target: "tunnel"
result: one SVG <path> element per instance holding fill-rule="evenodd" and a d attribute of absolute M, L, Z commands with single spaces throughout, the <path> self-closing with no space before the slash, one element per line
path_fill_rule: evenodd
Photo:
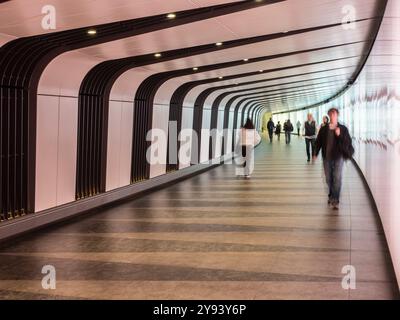
<path fill-rule="evenodd" d="M 400 4 L 398 0 L 227 0 L 68 0 L 0 0 L 0 133 L 0 299 L 30 299 L 271 300 L 399 300 L 400 279 Z M 46 286 L 42 277 L 53 270 L 57 276 Z"/>

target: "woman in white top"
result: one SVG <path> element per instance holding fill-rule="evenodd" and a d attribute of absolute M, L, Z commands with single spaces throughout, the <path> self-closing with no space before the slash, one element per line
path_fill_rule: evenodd
<path fill-rule="evenodd" d="M 242 156 L 245 158 L 243 166 L 244 167 L 238 168 L 237 173 L 238 176 L 245 176 L 246 178 L 250 178 L 250 175 L 254 169 L 254 147 L 261 142 L 261 137 L 255 129 L 253 122 L 248 118 L 245 124 L 241 129 L 240 143 L 242 147 Z"/>

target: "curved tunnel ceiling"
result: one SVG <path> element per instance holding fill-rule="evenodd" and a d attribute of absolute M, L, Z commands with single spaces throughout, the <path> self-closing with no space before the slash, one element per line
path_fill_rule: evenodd
<path fill-rule="evenodd" d="M 371 45 L 381 16 L 384 2 L 376 0 L 364 0 L 352 1 L 358 20 L 354 29 L 343 29 L 341 24 L 344 14 L 338 9 L 346 5 L 347 1 L 288 0 L 272 1 L 228 1 L 230 5 L 243 7 L 212 16 L 195 18 L 188 22 L 178 22 L 181 17 L 162 23 L 173 23 L 177 25 L 160 25 L 142 35 L 117 35 L 107 40 L 101 41 L 93 39 L 76 51 L 106 64 L 108 60 L 127 59 L 119 62 L 119 68 L 126 69 L 143 67 L 152 74 L 186 68 L 199 68 L 195 75 L 182 76 L 175 80 L 177 89 L 183 83 L 195 81 L 204 81 L 208 83 L 197 89 L 193 102 L 203 89 L 212 86 L 218 94 L 226 93 L 242 82 L 250 82 L 269 78 L 255 73 L 261 70 L 265 73 L 272 66 L 285 68 L 294 65 L 305 65 L 287 72 L 274 71 L 270 78 L 289 77 L 299 74 L 318 72 L 323 76 L 324 70 L 343 67 L 354 73 L 348 75 L 347 82 L 351 83 L 363 63 Z M 187 10 L 200 10 L 211 5 L 227 6 L 227 1 L 120 1 L 115 6 L 106 1 L 68 1 L 68 7 L 60 1 L 53 2 L 58 11 L 57 31 L 74 33 L 76 28 L 87 28 L 93 25 L 100 30 L 99 23 L 114 23 L 131 19 L 143 19 L 157 24 L 156 14 L 160 20 L 166 13 Z M 14 14 L 5 14 L 0 25 L 0 33 L 13 37 L 17 37 L 43 34 L 37 14 L 46 1 L 36 1 L 28 5 L 20 0 L 4 2 L 0 8 L 1 12 Z M 206 72 L 201 72 L 201 66 L 231 62 L 240 59 L 249 59 L 248 64 Z M 333 64 L 306 66 L 319 60 L 323 61 L 336 56 L 357 56 L 358 60 L 349 65 L 345 60 Z M 300 101 L 290 105 L 273 102 L 268 106 L 275 111 L 282 111 L 289 108 L 296 109 L 307 106 Z M 272 61 L 255 63 L 263 56 L 273 56 L 279 54 L 285 56 Z M 296 49 L 300 52 L 325 47 L 332 47 L 322 53 L 317 51 L 308 53 L 288 54 Z M 315 104 L 330 97 L 322 94 L 311 101 Z M 172 52 L 163 54 L 162 59 L 152 59 L 154 53 Z M 303 12 L 307 12 L 307 16 L 294 16 L 297 8 Z M 224 43 L 218 50 L 213 50 L 212 45 L 216 42 Z M 336 92 L 341 91 L 344 86 L 337 82 Z M 213 78 L 220 80 L 209 84 L 205 79 Z M 310 83 L 310 88 L 318 89 L 318 83 Z M 308 81 L 313 77 L 303 76 L 301 80 Z M 139 62 L 147 54 L 147 62 Z M 282 90 L 282 100 L 286 93 Z M 185 36 L 190 30 L 190 37 Z M 65 45 L 61 40 L 58 45 Z"/>
<path fill-rule="evenodd" d="M 144 1 L 76 0 L 55 0 L 51 3 L 57 10 L 57 30 L 44 31 L 41 27 L 42 7 L 48 4 L 45 0 L 29 1 L 0 1 L 0 52 L 1 88 L 17 88 L 21 93 L 2 92 L 2 102 L 21 104 L 23 128 L 15 129 L 15 140 L 21 135 L 20 151 L 26 158 L 19 169 L 29 174 L 22 183 L 30 190 L 20 192 L 34 198 L 35 164 L 35 126 L 37 95 L 40 80 L 49 64 L 62 65 L 72 53 L 82 65 L 93 66 L 86 71 L 78 93 L 80 110 L 92 102 L 87 96 L 96 95 L 96 108 L 100 107 L 100 127 L 104 125 L 111 91 L 123 76 L 130 74 L 140 80 L 130 88 L 131 98 L 135 102 L 134 129 L 139 141 L 139 152 L 145 150 L 145 133 L 151 126 L 152 108 L 154 104 L 163 104 L 180 108 L 186 105 L 194 106 L 197 113 L 206 108 L 214 110 L 265 110 L 275 112 L 300 109 L 327 101 L 341 93 L 353 83 L 364 65 L 374 41 L 386 7 L 386 0 L 351 0 L 356 16 L 351 28 L 345 28 L 342 22 L 345 15 L 341 9 L 350 3 L 345 0 L 257 0 L 241 1 L 201 0 L 148 0 Z M 104 157 L 106 137 L 99 137 L 100 156 Z M 148 168 L 137 168 L 139 179 L 148 176 Z M 98 177 L 104 190 L 104 167 Z M 89 29 L 97 30 L 93 36 L 88 34 Z M 33 199 L 28 199 L 28 207 L 32 207 Z M 172 19 L 166 16 L 170 13 L 176 14 Z M 211 127 L 216 125 L 214 117 L 211 121 Z"/>

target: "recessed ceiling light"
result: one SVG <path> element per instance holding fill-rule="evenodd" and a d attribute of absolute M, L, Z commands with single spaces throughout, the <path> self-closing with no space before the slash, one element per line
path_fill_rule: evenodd
<path fill-rule="evenodd" d="M 284 30 L 283 33 L 288 33 L 290 31 L 288 30 Z"/>
<path fill-rule="evenodd" d="M 244 59 L 242 60 L 246 62 L 250 59 L 246 58 Z"/>
<path fill-rule="evenodd" d="M 168 20 L 169 19 L 173 19 L 176 18 L 176 14 L 175 13 L 171 13 L 167 15 Z"/>
<path fill-rule="evenodd" d="M 220 75 L 219 79 L 223 79 L 222 75 L 221 77 Z"/>
<path fill-rule="evenodd" d="M 216 46 L 222 46 L 224 44 L 222 42 L 218 42 L 217 41 Z"/>
<path fill-rule="evenodd" d="M 93 35 L 97 34 L 97 31 L 94 29 L 90 29 L 86 32 L 88 33 L 86 34 Z"/>
<path fill-rule="evenodd" d="M 263 70 L 259 70 L 260 73 L 261 71 L 261 73 L 265 71 Z"/>
<path fill-rule="evenodd" d="M 194 67 L 193 70 L 196 71 L 198 70 L 198 67 Z"/>
<path fill-rule="evenodd" d="M 161 53 L 158 53 L 154 54 L 155 57 L 158 58 L 162 56 Z"/>

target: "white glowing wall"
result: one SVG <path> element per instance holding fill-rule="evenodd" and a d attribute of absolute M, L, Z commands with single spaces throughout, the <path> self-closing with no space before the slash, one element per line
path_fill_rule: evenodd
<path fill-rule="evenodd" d="M 302 111 L 274 115 L 274 121 L 283 121 L 289 118 L 295 123 L 298 119 L 305 121 L 307 112 L 312 112 L 319 123 L 330 107 L 334 106 L 340 109 L 340 119 L 350 130 L 356 150 L 354 158 L 360 167 L 367 181 L 376 202 L 393 262 L 397 278 L 400 279 L 400 216 L 399 212 L 400 204 L 400 83 L 400 4 L 398 0 L 389 2 L 379 34 L 368 61 L 356 82 L 344 95 L 326 105 Z"/>

